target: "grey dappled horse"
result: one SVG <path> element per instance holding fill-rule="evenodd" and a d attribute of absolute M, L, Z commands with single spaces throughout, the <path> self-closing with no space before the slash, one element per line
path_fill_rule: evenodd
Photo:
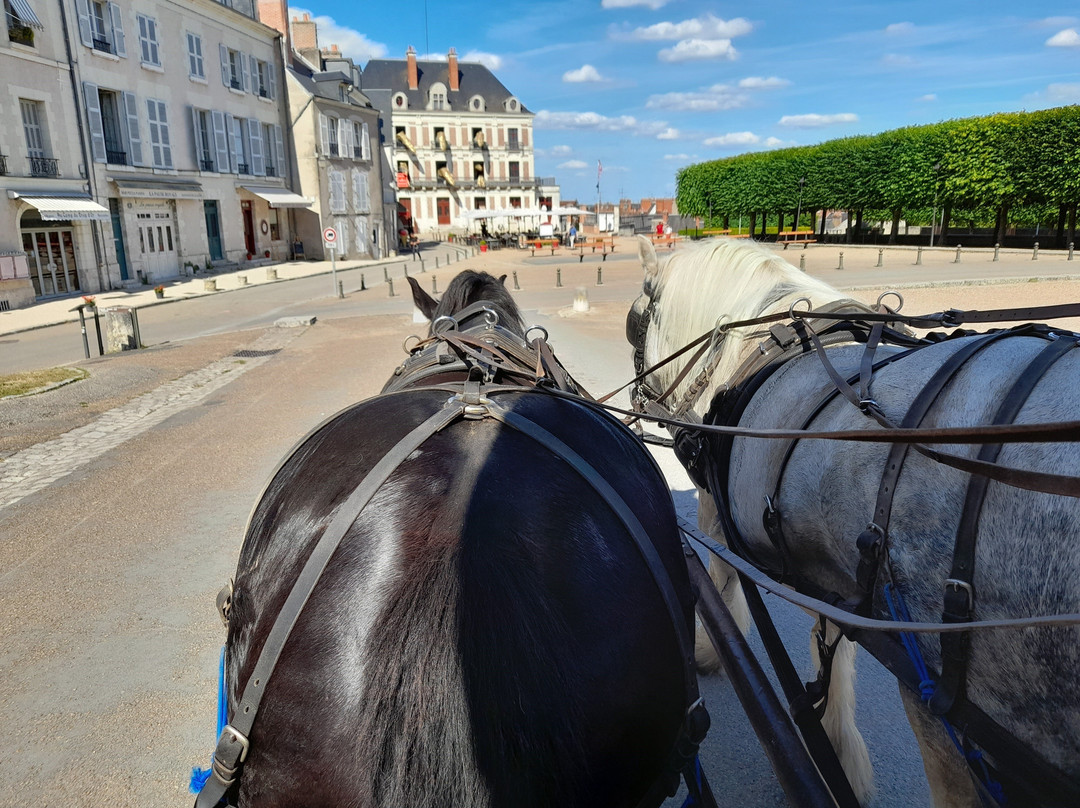
<path fill-rule="evenodd" d="M 873 516 L 889 444 L 816 440 L 788 441 L 735 438 L 724 473 L 731 516 L 752 552 L 775 561 L 778 551 L 763 524 L 764 496 L 770 497 L 778 510 L 791 567 L 823 589 L 851 598 L 856 591 L 857 539 Z M 648 368 L 723 320 L 734 322 L 776 312 L 822 307 L 844 298 L 838 292 L 787 263 L 766 247 L 722 238 L 677 252 L 661 263 L 646 239 L 640 245 L 645 285 L 628 318 L 627 333 Z M 1080 605 L 1080 500 L 1030 491 L 990 482 L 978 525 L 974 570 L 975 619 L 1075 613 Z M 1041 758 L 1074 779 L 1080 776 L 1080 633 L 1075 627 L 971 632 L 966 681 L 967 697 Z M 938 623 L 969 475 L 910 451 L 896 484 L 887 539 L 888 565 L 914 620 Z M 1048 343 L 1048 339 L 1017 336 L 995 342 L 966 361 L 934 402 L 921 426 L 954 426 L 990 423 L 1009 386 Z M 833 384 L 816 353 L 810 352 L 784 363 L 755 393 L 738 420 L 739 426 L 798 429 Z M 979 802 L 961 756 L 919 697 L 901 687 L 905 708 L 920 745 L 934 802 L 939 806 L 973 806 Z M 844 639 L 837 650 L 824 723 L 859 797 L 864 801 L 873 790 L 868 755 L 853 721 L 854 648 Z M 925 347 L 874 372 L 869 396 L 897 424 L 935 369 L 977 337 L 964 335 Z M 1053 363 L 1032 390 L 1014 422 L 1056 422 L 1080 419 L 1080 351 L 1070 350 Z M 692 408 L 700 417 L 769 335 L 769 324 L 733 328 L 700 362 L 716 365 Z M 1080 448 L 1075 443 L 1004 444 L 997 461 L 1004 466 L 1080 475 Z M 842 396 L 837 396 L 811 421 L 814 430 L 849 430 L 879 426 Z M 825 349 L 842 378 L 857 376 L 864 346 L 851 337 Z M 710 572 L 744 628 L 749 621 L 737 580 L 716 560 Z M 699 489 L 699 525 L 723 542 L 716 498 Z M 652 391 L 666 391 L 686 362 L 685 357 L 658 370 L 645 382 Z M 920 635 L 919 644 L 931 671 L 942 670 L 938 635 Z M 675 387 L 669 407 L 683 398 L 699 371 L 697 367 Z M 699 643 L 699 663 L 716 666 L 710 645 Z M 972 458 L 980 446 L 939 447 Z M 878 361 L 906 350 L 902 346 L 881 346 Z"/>

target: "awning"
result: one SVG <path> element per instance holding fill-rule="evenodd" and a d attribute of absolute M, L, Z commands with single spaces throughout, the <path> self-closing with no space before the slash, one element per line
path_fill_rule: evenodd
<path fill-rule="evenodd" d="M 139 179 L 110 177 L 117 187 L 119 195 L 127 197 L 138 198 L 179 199 L 201 200 L 205 197 L 201 183 L 191 180 Z"/>
<path fill-rule="evenodd" d="M 287 189 L 268 186 L 255 186 L 243 185 L 242 188 L 266 201 L 274 208 L 309 208 L 314 204 L 314 200 L 295 194 Z"/>
<path fill-rule="evenodd" d="M 12 9 L 15 15 L 24 25 L 44 30 L 44 26 L 39 20 L 29 4 L 27 0 L 9 0 Z"/>
<path fill-rule="evenodd" d="M 110 213 L 108 209 L 95 202 L 88 196 L 73 195 L 69 196 L 49 195 L 32 192 L 28 194 L 8 190 L 9 198 L 20 199 L 37 209 L 43 221 L 88 220 L 110 220 Z"/>

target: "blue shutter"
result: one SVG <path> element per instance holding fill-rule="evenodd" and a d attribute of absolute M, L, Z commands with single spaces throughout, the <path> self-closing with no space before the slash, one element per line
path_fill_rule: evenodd
<path fill-rule="evenodd" d="M 107 158 L 100 105 L 97 85 L 84 81 L 83 86 L 90 132 L 92 157 L 95 162 L 105 163 Z"/>
<path fill-rule="evenodd" d="M 113 45 L 116 55 L 126 58 L 126 49 L 122 18 L 122 10 L 115 2 L 109 2 L 108 7 L 112 26 L 113 40 Z"/>
<path fill-rule="evenodd" d="M 82 44 L 91 48 L 93 44 L 89 11 L 88 0 L 75 0 L 75 4 L 78 20 L 78 24 L 79 36 Z"/>
<path fill-rule="evenodd" d="M 138 113 L 135 94 L 130 92 L 123 92 L 123 98 L 128 139 L 128 152 L 132 165 L 139 166 L 144 165 L 141 147 L 141 139 L 139 133 L 139 126 Z"/>
<path fill-rule="evenodd" d="M 212 111 L 211 116 L 213 127 L 215 155 L 215 170 L 221 173 L 228 173 L 230 169 L 230 156 L 228 123 L 224 113 L 220 111 Z"/>

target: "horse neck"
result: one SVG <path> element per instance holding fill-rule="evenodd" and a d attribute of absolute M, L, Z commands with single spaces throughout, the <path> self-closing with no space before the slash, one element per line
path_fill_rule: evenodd
<path fill-rule="evenodd" d="M 814 309 L 843 296 L 825 283 L 812 278 L 761 247 L 738 245 L 733 248 L 725 246 L 711 250 L 672 255 L 663 271 L 659 310 L 666 313 L 656 331 L 656 358 L 664 358 L 715 326 L 721 316 L 725 322 L 735 322 L 788 311 L 796 301 L 806 297 Z M 714 346 L 698 366 L 713 365 L 713 370 L 693 408 L 701 414 L 707 409 L 716 392 L 725 387 L 757 347 L 768 324 L 731 329 L 718 346 Z M 662 369 L 660 381 L 663 390 L 670 386 L 684 365 L 677 361 Z M 692 372 L 683 379 L 672 395 L 671 402 L 677 401 L 693 382 L 698 372 Z M 686 257 L 681 264 L 674 259 Z"/>

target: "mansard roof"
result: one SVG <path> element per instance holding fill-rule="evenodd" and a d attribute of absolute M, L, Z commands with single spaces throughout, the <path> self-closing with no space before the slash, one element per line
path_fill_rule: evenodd
<path fill-rule="evenodd" d="M 382 98 L 388 99 L 398 92 L 404 93 L 407 98 L 409 109 L 413 111 L 426 108 L 431 87 L 438 82 L 448 89 L 447 100 L 450 110 L 467 113 L 469 100 L 477 96 L 483 97 L 487 114 L 503 110 L 503 103 L 510 98 L 516 98 L 484 64 L 458 61 L 459 90 L 450 92 L 449 65 L 447 60 L 417 60 L 418 87 L 415 91 L 408 88 L 408 60 L 373 59 L 363 68 L 361 82 L 363 90 L 378 107 Z M 533 115 L 519 99 L 520 113 L 527 115 Z"/>

